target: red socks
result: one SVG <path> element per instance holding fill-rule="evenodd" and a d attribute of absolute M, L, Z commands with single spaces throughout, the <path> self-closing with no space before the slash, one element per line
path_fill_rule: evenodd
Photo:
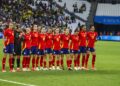
<path fill-rule="evenodd" d="M 96 59 L 96 55 L 93 55 L 92 60 L 92 68 L 94 68 Z"/>
<path fill-rule="evenodd" d="M 36 62 L 36 67 L 38 67 L 39 59 L 39 57 L 37 57 Z"/>
<path fill-rule="evenodd" d="M 72 63 L 72 60 L 67 60 L 67 67 L 70 68 Z"/>
<path fill-rule="evenodd" d="M 63 64 L 63 60 L 62 58 L 60 62 L 62 67 L 64 67 Z"/>
<path fill-rule="evenodd" d="M 49 61 L 49 69 L 51 66 L 51 61 Z"/>
<path fill-rule="evenodd" d="M 91 55 L 87 54 L 86 57 L 85 64 L 85 68 L 89 67 L 88 66 L 88 64 L 89 56 Z"/>
<path fill-rule="evenodd" d="M 59 65 L 60 61 L 58 60 L 57 60 L 57 66 L 61 66 Z"/>
<path fill-rule="evenodd" d="M 26 65 L 28 69 L 30 65 L 30 59 L 32 58 L 28 57 L 26 59 Z"/>
<path fill-rule="evenodd" d="M 55 66 L 55 56 L 53 54 L 53 59 L 51 63 L 53 65 L 51 66 Z"/>
<path fill-rule="evenodd" d="M 22 68 L 26 68 L 26 64 L 27 58 L 25 55 L 23 58 L 22 64 Z"/>
<path fill-rule="evenodd" d="M 44 68 L 46 68 L 46 61 L 44 61 Z"/>
<path fill-rule="evenodd" d="M 3 57 L 2 62 L 2 70 L 5 70 L 6 58 L 7 57 Z"/>
<path fill-rule="evenodd" d="M 40 67 L 43 67 L 43 56 L 41 56 L 40 59 Z"/>
<path fill-rule="evenodd" d="M 75 58 L 74 63 L 74 67 L 78 66 L 77 65 L 77 60 Z"/>
<path fill-rule="evenodd" d="M 32 68 L 35 68 L 35 57 L 33 57 L 32 60 Z"/>
<path fill-rule="evenodd" d="M 9 57 L 9 67 L 11 71 L 13 68 L 12 62 L 13 58 L 14 57 Z"/>
<path fill-rule="evenodd" d="M 84 67 L 85 61 L 85 56 L 82 56 L 82 67 Z"/>
<path fill-rule="evenodd" d="M 76 66 L 80 66 L 80 55 L 78 55 L 76 64 L 78 65 Z"/>

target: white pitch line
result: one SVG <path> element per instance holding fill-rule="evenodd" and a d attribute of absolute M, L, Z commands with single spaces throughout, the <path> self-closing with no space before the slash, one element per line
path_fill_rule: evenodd
<path fill-rule="evenodd" d="M 35 85 L 28 84 L 17 82 L 8 80 L 0 79 L 0 81 L 6 82 L 10 83 L 17 84 L 25 86 L 37 86 Z"/>

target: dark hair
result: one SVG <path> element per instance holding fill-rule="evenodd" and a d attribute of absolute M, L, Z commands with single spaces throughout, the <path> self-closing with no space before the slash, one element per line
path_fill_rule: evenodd
<path fill-rule="evenodd" d="M 56 27 L 54 31 L 55 34 L 56 32 L 55 33 L 56 29 L 59 29 L 59 34 L 60 32 L 60 28 Z"/>
<path fill-rule="evenodd" d="M 72 29 L 70 29 L 70 35 L 72 33 Z"/>
<path fill-rule="evenodd" d="M 31 32 L 32 30 L 33 32 L 33 29 L 34 25 L 38 25 L 36 24 L 32 24 Z"/>
<path fill-rule="evenodd" d="M 81 25 L 80 30 L 81 32 L 82 29 L 85 25 Z"/>
<path fill-rule="evenodd" d="M 25 28 L 22 30 L 25 34 L 26 33 L 26 29 Z"/>
<path fill-rule="evenodd" d="M 90 28 L 93 26 L 95 25 L 90 25 Z"/>
<path fill-rule="evenodd" d="M 77 27 L 74 32 L 78 32 L 79 31 Z"/>

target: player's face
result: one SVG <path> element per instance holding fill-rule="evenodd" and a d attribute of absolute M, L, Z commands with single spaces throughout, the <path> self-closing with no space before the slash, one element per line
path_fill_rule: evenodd
<path fill-rule="evenodd" d="M 76 30 L 74 34 L 77 35 L 78 35 L 79 32 L 77 31 Z"/>
<path fill-rule="evenodd" d="M 94 32 L 95 31 L 95 27 L 93 26 L 90 28 L 91 29 L 89 30 Z"/>
<path fill-rule="evenodd" d="M 48 29 L 48 33 L 52 33 L 52 29 Z"/>
<path fill-rule="evenodd" d="M 58 27 L 55 31 L 56 34 L 59 34 L 59 30 L 60 31 Z"/>
<path fill-rule="evenodd" d="M 37 25 L 34 25 L 33 27 L 33 31 L 36 32 L 38 28 Z"/>
<path fill-rule="evenodd" d="M 86 31 L 86 26 L 85 26 L 81 29 L 84 31 Z"/>
<path fill-rule="evenodd" d="M 30 28 L 26 28 L 26 33 L 30 33 L 31 29 L 30 31 Z"/>
<path fill-rule="evenodd" d="M 41 33 L 45 33 L 46 31 L 45 27 L 44 29 L 43 27 L 41 30 Z"/>
<path fill-rule="evenodd" d="M 65 32 L 65 34 L 69 34 L 69 29 L 66 29 Z"/>
<path fill-rule="evenodd" d="M 11 22 L 9 25 L 10 30 L 11 29 L 13 28 L 13 24 Z"/>

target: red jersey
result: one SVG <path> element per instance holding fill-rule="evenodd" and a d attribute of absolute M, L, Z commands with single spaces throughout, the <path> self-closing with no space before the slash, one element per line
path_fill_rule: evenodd
<path fill-rule="evenodd" d="M 47 33 L 46 36 L 46 48 L 52 48 L 53 44 L 53 34 L 49 33 Z"/>
<path fill-rule="evenodd" d="M 25 34 L 24 37 L 23 45 L 23 49 L 27 48 L 28 49 L 32 48 L 31 47 L 31 34 Z"/>
<path fill-rule="evenodd" d="M 46 47 L 46 34 L 39 34 L 38 41 L 39 39 L 38 44 L 38 49 L 44 50 Z"/>
<path fill-rule="evenodd" d="M 61 35 L 61 39 L 62 45 L 61 43 L 61 48 L 69 48 L 70 35 L 68 35 L 63 34 Z"/>
<path fill-rule="evenodd" d="M 88 41 L 87 39 L 88 45 L 87 46 L 91 48 L 93 48 L 95 44 L 96 39 L 98 35 L 97 32 L 89 32 L 87 33 L 87 37 Z"/>
<path fill-rule="evenodd" d="M 12 43 L 13 45 L 14 41 L 14 31 L 12 29 L 6 28 L 8 29 L 5 29 L 3 33 L 5 38 L 4 46 L 5 44 L 5 46 Z"/>
<path fill-rule="evenodd" d="M 87 43 L 86 44 L 87 40 L 87 32 L 81 31 L 79 33 L 79 46 L 81 46 L 86 47 Z"/>
<path fill-rule="evenodd" d="M 79 48 L 79 36 L 77 35 L 71 35 L 71 45 L 70 49 L 74 50 L 78 50 Z"/>
<path fill-rule="evenodd" d="M 31 42 L 32 40 L 31 45 L 34 46 L 38 46 L 38 39 L 39 33 L 37 32 L 31 32 Z"/>
<path fill-rule="evenodd" d="M 59 33 L 58 35 L 54 35 L 53 38 L 53 50 L 60 50 L 62 48 L 60 48 L 61 36 Z"/>

